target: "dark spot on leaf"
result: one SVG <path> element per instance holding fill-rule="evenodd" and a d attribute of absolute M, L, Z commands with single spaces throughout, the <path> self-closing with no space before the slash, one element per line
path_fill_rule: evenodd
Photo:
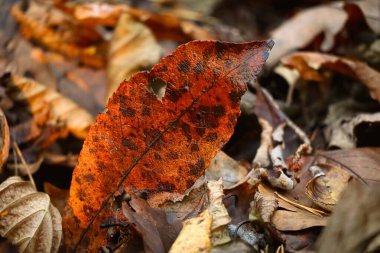
<path fill-rule="evenodd" d="M 190 131 L 190 125 L 184 122 L 181 122 L 181 129 L 183 133 L 186 137 L 189 142 L 192 138 Z"/>
<path fill-rule="evenodd" d="M 205 166 L 205 163 L 203 158 L 202 158 L 198 160 L 196 164 L 190 165 L 190 172 L 189 170 L 190 175 L 194 176 L 198 176 L 203 170 Z"/>
<path fill-rule="evenodd" d="M 86 174 L 84 177 L 87 181 L 92 182 L 96 180 L 94 178 L 93 175 L 90 174 Z"/>
<path fill-rule="evenodd" d="M 156 152 L 154 154 L 155 159 L 158 160 L 162 160 L 162 159 L 161 155 Z"/>
<path fill-rule="evenodd" d="M 221 105 L 213 107 L 213 109 L 212 109 L 216 118 L 224 117 L 226 113 L 226 109 L 222 106 Z"/>
<path fill-rule="evenodd" d="M 136 113 L 135 109 L 129 107 L 127 108 L 120 107 L 120 110 L 123 116 L 126 117 L 134 117 Z"/>
<path fill-rule="evenodd" d="M 234 91 L 230 91 L 228 95 L 229 95 L 229 98 L 232 103 L 233 106 L 235 107 L 238 102 L 239 104 L 240 100 L 240 94 L 238 92 Z"/>
<path fill-rule="evenodd" d="M 75 180 L 78 184 L 81 184 L 81 181 L 79 177 L 76 177 Z"/>
<path fill-rule="evenodd" d="M 207 61 L 211 58 L 213 52 L 211 51 L 213 51 L 212 48 L 209 47 L 205 49 L 203 53 L 203 58 L 206 62 Z"/>
<path fill-rule="evenodd" d="M 194 182 L 193 180 L 189 179 L 187 180 L 186 181 L 186 187 L 189 188 L 193 186 Z"/>
<path fill-rule="evenodd" d="M 178 154 L 174 152 L 169 152 L 171 153 L 166 154 L 166 157 L 171 160 L 175 160 L 178 159 Z"/>
<path fill-rule="evenodd" d="M 151 112 L 150 113 L 150 108 L 146 107 L 144 107 L 143 110 L 142 115 L 145 116 L 149 116 Z"/>
<path fill-rule="evenodd" d="M 205 128 L 203 127 L 197 127 L 196 130 L 197 134 L 201 137 L 205 134 Z"/>
<path fill-rule="evenodd" d="M 171 87 L 167 89 L 165 96 L 165 98 L 175 103 L 176 102 L 179 100 L 182 95 L 182 92 L 178 91 L 180 90 L 174 89 L 172 88 L 174 87 Z"/>
<path fill-rule="evenodd" d="M 204 62 L 202 61 L 200 61 L 196 63 L 193 69 L 193 71 L 194 71 L 196 75 L 202 75 L 205 71 L 204 66 Z"/>
<path fill-rule="evenodd" d="M 122 141 L 122 145 L 128 148 L 129 149 L 136 151 L 138 150 L 138 148 L 136 144 L 130 140 L 125 138 L 123 138 Z"/>
<path fill-rule="evenodd" d="M 190 70 L 190 65 L 189 61 L 185 60 L 183 61 L 181 61 L 178 65 L 178 70 L 183 73 L 188 73 Z"/>
<path fill-rule="evenodd" d="M 192 144 L 191 145 L 191 151 L 195 151 L 193 152 L 198 151 L 200 150 L 198 145 L 194 143 Z"/>
<path fill-rule="evenodd" d="M 233 63 L 234 62 L 230 59 L 227 59 L 225 62 L 225 66 L 226 68 L 230 68 Z"/>
<path fill-rule="evenodd" d="M 215 43 L 216 53 L 217 59 L 220 60 L 222 59 L 225 52 L 225 48 L 223 44 L 221 42 L 217 42 Z"/>
<path fill-rule="evenodd" d="M 215 142 L 213 141 L 217 140 L 217 133 L 208 133 L 205 138 L 207 140 L 205 141 L 211 142 Z"/>
<path fill-rule="evenodd" d="M 214 75 L 214 76 L 218 78 L 220 76 L 221 72 L 219 68 L 218 67 L 214 67 L 213 71 Z"/>
<path fill-rule="evenodd" d="M 163 192 L 171 192 L 175 189 L 175 185 L 171 183 L 166 181 L 167 182 L 161 182 L 157 185 L 156 189 L 158 190 L 156 191 Z"/>

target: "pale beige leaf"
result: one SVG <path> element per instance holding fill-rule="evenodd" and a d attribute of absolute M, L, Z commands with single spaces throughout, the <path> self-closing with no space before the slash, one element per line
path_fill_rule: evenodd
<path fill-rule="evenodd" d="M 108 68 L 108 76 L 109 82 L 108 86 L 107 99 L 112 95 L 122 81 L 129 79 L 132 74 L 143 69 L 147 69 L 157 63 L 161 56 L 161 49 L 150 29 L 141 22 L 135 19 L 130 15 L 124 12 L 120 17 L 111 41 L 108 59 L 109 59 Z"/>
<path fill-rule="evenodd" d="M 15 176 L 9 178 L 0 185 L 0 235 L 8 239 L 18 248 L 19 252 L 31 252 L 29 253 L 39 252 L 44 253 L 57 252 L 59 248 L 62 235 L 61 217 L 57 209 L 50 203 L 50 199 L 47 194 L 36 191 L 30 182 L 23 181 L 20 177 Z"/>
<path fill-rule="evenodd" d="M 224 197 L 223 188 L 223 182 L 221 178 L 217 181 L 210 181 L 207 183 L 209 200 L 209 204 L 208 208 L 209 212 L 212 217 L 212 224 L 211 228 L 212 232 L 212 245 L 214 246 L 223 244 L 232 241 L 228 233 L 227 226 L 231 221 L 231 217 L 230 217 L 226 208 L 223 202 L 223 195 Z"/>
<path fill-rule="evenodd" d="M 210 240 L 211 232 L 212 216 L 210 215 L 207 209 L 197 217 L 184 221 L 183 227 L 179 235 L 169 251 L 171 253 L 185 253 L 183 252 L 192 253 L 199 253 L 210 252 L 211 248 L 211 238 Z"/>
<path fill-rule="evenodd" d="M 11 94 L 13 101 L 28 103 L 30 112 L 34 115 L 40 111 L 48 108 L 50 112 L 48 122 L 50 124 L 62 124 L 74 135 L 79 138 L 85 138 L 90 127 L 94 121 L 92 115 L 68 98 L 65 97 L 56 91 L 30 79 L 24 78 L 16 75 L 12 75 L 9 81 L 5 83 L 7 89 L 12 89 L 13 93 Z"/>
<path fill-rule="evenodd" d="M 330 50 L 334 43 L 334 36 L 343 28 L 348 16 L 344 10 L 331 6 L 319 6 L 304 10 L 276 29 L 271 33 L 271 37 L 275 41 L 276 45 L 271 52 L 270 56 L 266 64 L 269 66 L 273 66 L 286 54 L 295 50 L 306 46 L 317 36 L 322 33 L 324 34 L 324 40 L 321 46 L 322 50 Z"/>

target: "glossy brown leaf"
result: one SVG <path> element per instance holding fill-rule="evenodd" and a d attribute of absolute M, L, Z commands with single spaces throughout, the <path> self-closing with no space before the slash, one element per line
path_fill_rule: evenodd
<path fill-rule="evenodd" d="M 181 194 L 193 184 L 203 172 L 217 152 L 231 136 L 239 113 L 240 97 L 246 90 L 246 82 L 255 78 L 268 56 L 268 51 L 272 46 L 272 42 L 253 42 L 241 44 L 235 44 L 212 41 L 194 41 L 181 46 L 171 55 L 162 59 L 150 72 L 141 72 L 136 74 L 128 81 L 121 84 L 119 88 L 109 100 L 106 112 L 98 116 L 96 124 L 91 128 L 80 155 L 79 163 L 74 171 L 68 204 L 73 214 L 67 214 L 65 222 L 67 243 L 69 249 L 81 241 L 81 246 L 93 252 L 100 246 L 106 244 L 105 232 L 98 229 L 99 223 L 107 217 L 113 215 L 108 204 L 112 196 L 123 188 L 128 192 L 144 194 L 149 198 L 155 194 L 164 192 Z M 158 86 L 166 85 L 165 97 L 159 100 L 153 90 Z"/>

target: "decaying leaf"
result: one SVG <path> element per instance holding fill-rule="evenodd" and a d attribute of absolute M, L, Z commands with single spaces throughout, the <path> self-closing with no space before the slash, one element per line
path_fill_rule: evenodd
<path fill-rule="evenodd" d="M 333 110 L 337 107 L 329 107 L 329 113 L 325 121 L 327 123 L 327 127 L 325 132 L 325 136 L 328 141 L 329 139 L 329 147 L 345 149 L 355 148 L 358 144 L 365 143 L 374 144 L 378 143 L 379 139 L 376 134 L 376 130 L 380 124 L 380 113 L 358 113 L 354 114 L 350 112 L 345 114 L 340 110 Z"/>
<path fill-rule="evenodd" d="M 48 253 L 53 252 L 58 252 L 62 236 L 61 216 L 58 210 L 51 204 L 49 196 L 45 193 L 37 192 L 34 187 L 30 182 L 23 181 L 20 177 L 15 176 L 9 178 L 0 185 L 0 236 L 5 237 L 18 247 L 19 252 L 44 252 Z"/>
<path fill-rule="evenodd" d="M 306 211 L 307 206 L 303 209 L 298 208 L 298 207 L 287 202 L 277 194 L 275 194 L 273 190 L 260 184 L 258 190 L 265 198 L 276 199 L 278 202 L 278 206 L 284 210 L 276 210 L 272 216 L 271 221 L 275 226 L 277 230 L 284 231 L 296 231 L 308 228 L 315 227 L 324 226 L 327 222 L 326 217 L 322 217 L 321 215 L 317 215 L 310 212 Z"/>
<path fill-rule="evenodd" d="M 271 220 L 271 218 L 278 207 L 278 201 L 275 197 L 269 196 L 265 196 L 259 192 L 255 192 L 255 197 L 253 202 L 251 202 L 251 209 L 249 214 L 249 218 L 250 220 L 254 220 L 259 219 L 268 224 Z"/>
<path fill-rule="evenodd" d="M 94 2 L 92 3 L 78 4 L 74 5 L 72 10 L 74 18 L 81 23 L 85 24 L 87 26 L 102 25 L 114 26 L 118 20 L 120 15 L 127 13 L 137 20 L 146 24 L 151 29 L 155 36 L 157 38 L 161 40 L 168 40 L 166 39 L 177 41 L 181 43 L 192 40 L 209 39 L 215 39 L 213 35 L 203 28 L 198 26 L 193 23 L 169 13 L 154 13 L 124 5 L 113 4 L 102 2 Z"/>
<path fill-rule="evenodd" d="M 207 209 L 202 213 L 198 217 L 190 219 L 184 222 L 183 227 L 181 231 L 173 245 L 168 253 L 181 253 L 185 252 L 194 253 L 198 253 L 209 252 L 211 248 L 211 238 L 210 240 L 211 232 L 212 217 L 209 213 Z"/>
<path fill-rule="evenodd" d="M 0 109 L 0 156 L 0 173 L 1 175 L 3 165 L 4 165 L 8 158 L 10 145 L 10 137 L 8 124 L 5 116 L 2 110 Z"/>
<path fill-rule="evenodd" d="M 307 80 L 320 81 L 324 79 L 323 75 L 322 75 L 315 70 L 323 68 L 332 70 L 357 79 L 363 83 L 369 90 L 372 98 L 380 102 L 380 86 L 378 85 L 380 81 L 380 73 L 374 69 L 370 67 L 365 63 L 358 61 L 332 55 L 310 52 L 300 52 L 298 53 L 294 53 L 281 59 L 282 64 L 297 69 L 303 79 Z"/>
<path fill-rule="evenodd" d="M 105 64 L 103 52 L 94 45 L 85 46 L 91 42 L 95 42 L 102 39 L 99 34 L 95 29 L 88 28 L 84 29 L 69 15 L 68 15 L 61 10 L 54 7 L 52 3 L 47 1 L 40 3 L 36 1 L 30 1 L 24 13 L 21 4 L 15 4 L 11 10 L 12 14 L 21 26 L 22 33 L 24 37 L 34 39 L 47 47 L 59 52 L 71 58 L 78 58 L 84 63 L 94 67 L 101 67 Z"/>
<path fill-rule="evenodd" d="M 332 48 L 334 44 L 335 36 L 343 27 L 348 17 L 347 13 L 343 10 L 332 6 L 318 6 L 303 11 L 299 13 L 294 17 L 280 26 L 271 33 L 271 37 L 276 41 L 276 46 L 272 52 L 270 57 L 267 62 L 268 66 L 273 66 L 286 54 L 295 50 L 306 46 L 314 40 L 316 36 L 322 33 L 324 34 L 324 41 L 320 48 L 326 51 Z"/>
<path fill-rule="evenodd" d="M 220 151 L 212 160 L 208 168 L 206 169 L 205 173 L 208 180 L 212 179 L 213 180 L 217 180 L 221 177 L 223 180 L 223 186 L 228 188 L 234 185 L 245 177 L 248 172 L 246 168 L 240 164 L 235 160 L 222 151 Z"/>
<path fill-rule="evenodd" d="M 49 124 L 56 125 L 64 124 L 72 134 L 79 138 L 85 138 L 86 135 L 94 119 L 88 112 L 80 107 L 69 99 L 63 96 L 59 93 L 40 84 L 30 79 L 29 79 L 14 75 L 5 74 L 1 79 L 1 84 L 5 89 L 9 91 L 13 101 L 24 103 L 28 105 L 27 109 L 34 115 L 38 115 L 45 110 L 48 110 L 48 118 L 47 120 Z"/>
<path fill-rule="evenodd" d="M 161 49 L 151 31 L 142 22 L 135 20 L 130 14 L 122 14 L 115 29 L 110 45 L 108 67 L 108 75 L 109 83 L 108 85 L 107 100 L 117 88 L 121 82 L 130 78 L 132 74 L 143 69 L 149 69 L 159 61 L 161 54 Z"/>
<path fill-rule="evenodd" d="M 175 240 L 181 228 L 181 224 L 178 221 L 170 225 L 167 221 L 165 212 L 159 209 L 151 208 L 144 199 L 135 198 L 134 196 L 130 202 L 131 207 L 127 206 L 124 202 L 123 207 L 123 212 L 129 222 L 134 225 L 143 238 L 144 249 L 146 253 L 163 253 L 168 252 L 172 244 Z"/>
<path fill-rule="evenodd" d="M 317 164 L 318 168 L 324 172 L 316 172 L 313 179 L 309 181 L 306 187 L 306 194 L 312 199 L 314 203 L 323 208 L 329 211 L 332 211 L 339 198 L 341 194 L 347 186 L 348 183 L 352 177 L 350 173 L 341 168 L 336 167 L 328 164 Z"/>
<path fill-rule="evenodd" d="M 50 196 L 51 202 L 58 210 L 62 216 L 64 213 L 64 209 L 67 202 L 67 200 L 69 196 L 69 190 L 65 189 L 62 189 L 48 182 L 45 182 L 44 185 L 44 191 Z"/>
<path fill-rule="evenodd" d="M 311 214 L 304 212 L 294 212 L 286 210 L 279 210 L 273 214 L 272 221 L 275 225 L 277 230 L 284 231 L 296 231 L 312 227 L 325 226 L 327 223 L 327 218 L 321 217 Z"/>
<path fill-rule="evenodd" d="M 317 252 L 329 253 L 338 252 L 356 253 L 357 252 L 378 252 L 380 248 L 378 239 L 380 232 L 380 204 L 380 188 L 376 185 L 369 186 L 362 184 L 354 184 L 349 186 L 342 195 L 341 199 L 336 206 L 327 226 L 323 231 L 317 243 Z"/>
<path fill-rule="evenodd" d="M 207 186 L 209 191 L 209 204 L 208 208 L 209 212 L 212 217 L 212 224 L 211 228 L 212 234 L 211 241 L 212 239 L 212 245 L 215 246 L 223 244 L 232 241 L 228 233 L 227 226 L 231 221 L 231 219 L 228 213 L 226 208 L 223 203 L 223 195 L 224 197 L 223 188 L 223 182 L 221 178 L 217 181 L 211 181 L 207 182 Z"/>
<path fill-rule="evenodd" d="M 258 74 L 268 55 L 268 51 L 272 46 L 272 42 L 253 42 L 241 44 L 224 43 L 213 41 L 195 41 L 180 46 L 173 54 L 164 58 L 149 72 L 136 73 L 128 82 L 123 82 L 107 103 L 107 111 L 99 115 L 96 123 L 91 129 L 81 152 L 78 165 L 74 171 L 68 204 L 71 210 L 64 222 L 68 234 L 67 241 L 68 248 L 80 246 L 92 251 L 107 243 L 104 232 L 98 230 L 99 222 L 112 214 L 107 204 L 112 196 L 123 186 L 127 192 L 133 193 L 144 192 L 148 199 L 158 193 L 165 192 L 180 195 L 196 181 L 219 150 L 231 136 L 239 112 L 240 98 L 246 89 L 246 82 L 254 78 Z M 160 100 L 150 88 L 157 85 L 166 87 L 165 96 Z M 92 240 L 82 240 L 89 237 Z"/>
<path fill-rule="evenodd" d="M 319 163 L 327 163 L 332 164 L 346 170 L 352 174 L 352 175 L 356 175 L 356 178 L 364 180 L 368 184 L 380 184 L 380 148 L 372 147 L 366 148 L 357 148 L 344 150 L 340 150 L 324 151 L 320 153 L 320 157 L 318 159 Z"/>

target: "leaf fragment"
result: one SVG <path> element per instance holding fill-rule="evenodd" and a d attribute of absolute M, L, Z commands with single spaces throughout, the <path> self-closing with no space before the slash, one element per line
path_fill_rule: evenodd
<path fill-rule="evenodd" d="M 313 179 L 308 182 L 306 188 L 306 193 L 308 197 L 312 199 L 314 203 L 323 208 L 329 211 L 332 211 L 339 198 L 341 194 L 347 186 L 348 183 L 352 177 L 350 173 L 341 168 L 327 164 L 318 164 L 319 169 L 323 167 L 324 173 L 319 173 L 315 175 Z"/>
<path fill-rule="evenodd" d="M 211 249 L 211 241 L 210 237 L 211 231 L 212 217 L 207 209 L 197 217 L 188 220 L 184 222 L 183 227 L 181 231 L 176 240 L 170 249 L 169 253 L 181 253 L 185 252 L 194 253 L 200 253 L 209 252 Z"/>
<path fill-rule="evenodd" d="M 211 181 L 207 182 L 207 186 L 209 191 L 209 204 L 208 208 L 209 212 L 212 217 L 212 224 L 211 228 L 212 232 L 212 245 L 214 246 L 226 243 L 232 240 L 231 239 L 228 233 L 227 226 L 231 221 L 231 219 L 225 206 L 224 207 L 223 198 L 224 195 L 223 190 L 223 182 L 221 178 L 217 181 Z"/>

